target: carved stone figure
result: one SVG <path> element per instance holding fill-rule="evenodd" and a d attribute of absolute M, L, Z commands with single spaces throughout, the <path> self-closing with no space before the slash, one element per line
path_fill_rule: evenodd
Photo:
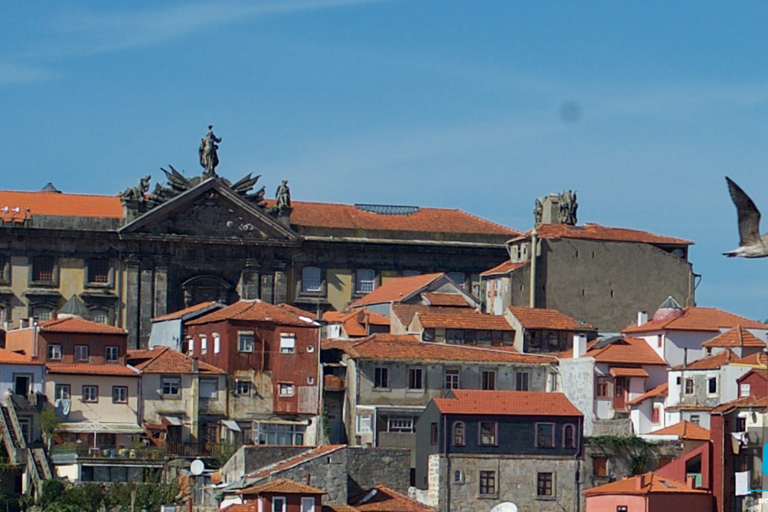
<path fill-rule="evenodd" d="M 535 206 L 533 212 L 536 225 L 541 224 L 542 220 L 543 212 L 543 203 L 541 198 L 537 198 L 535 202 Z"/>
<path fill-rule="evenodd" d="M 576 192 L 568 190 L 559 195 L 559 220 L 560 224 L 573 225 L 577 224 L 577 212 L 578 206 L 577 201 Z"/>
<path fill-rule="evenodd" d="M 151 176 L 147 175 L 142 178 L 137 186 L 128 188 L 123 192 L 119 194 L 119 196 L 123 203 L 131 201 L 142 203 L 146 201 L 145 193 L 149 192 Z"/>
<path fill-rule="evenodd" d="M 215 169 L 219 162 L 217 151 L 219 146 L 216 144 L 222 141 L 221 137 L 216 137 L 213 131 L 213 125 L 209 125 L 209 130 L 205 137 L 201 138 L 201 144 L 199 149 L 200 161 L 201 166 L 204 168 L 203 176 L 216 176 Z"/>
<path fill-rule="evenodd" d="M 287 184 L 289 180 L 283 180 L 281 184 L 278 188 L 276 192 L 276 201 L 275 210 L 280 214 L 289 214 L 291 210 L 290 190 Z"/>

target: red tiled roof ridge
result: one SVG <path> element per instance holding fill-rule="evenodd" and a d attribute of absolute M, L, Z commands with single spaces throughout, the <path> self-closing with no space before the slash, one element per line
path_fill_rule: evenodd
<path fill-rule="evenodd" d="M 38 328 L 44 332 L 64 332 L 83 333 L 114 334 L 126 335 L 129 333 L 124 329 L 101 323 L 95 322 L 78 317 L 67 316 L 43 321 L 38 324 Z"/>
<path fill-rule="evenodd" d="M 756 321 L 713 307 L 687 306 L 682 308 L 684 314 L 659 321 L 650 320 L 641 326 L 632 324 L 621 330 L 622 333 L 637 332 L 648 332 L 669 330 L 696 331 L 720 331 L 720 328 L 740 325 L 756 329 L 768 329 L 768 324 Z M 692 321 L 696 325 L 691 325 Z"/>
<path fill-rule="evenodd" d="M 136 364 L 135 367 L 142 373 L 180 373 L 185 374 L 192 373 L 193 358 L 187 355 L 166 346 L 160 346 L 149 349 L 129 350 L 127 354 L 128 359 L 141 359 L 147 356 L 148 360 Z M 202 374 L 228 374 L 225 370 L 221 369 L 203 361 L 197 360 L 198 368 L 198 372 Z M 151 368 L 157 363 L 160 364 L 163 358 L 167 359 L 171 358 L 170 364 L 176 364 L 176 366 L 170 368 L 167 366 L 156 369 Z"/>
<path fill-rule="evenodd" d="M 739 358 L 728 348 L 723 351 L 685 364 L 678 365 L 672 368 L 673 371 L 689 370 L 693 371 L 698 370 L 710 370 L 718 368 L 733 361 L 734 362 Z"/>
<path fill-rule="evenodd" d="M 409 512 L 425 512 L 435 510 L 404 494 L 398 492 L 382 484 L 377 484 L 369 491 L 360 493 L 350 498 L 349 502 L 354 504 L 353 509 L 363 512 L 382 512 L 386 511 Z M 368 501 L 361 503 L 364 498 L 370 495 L 372 490 L 376 490 L 378 492 Z M 397 502 L 396 505 L 390 502 Z"/>
<path fill-rule="evenodd" d="M 50 363 L 45 363 L 47 373 L 54 373 L 93 375 L 122 376 L 139 377 L 140 373 L 139 370 L 129 365 L 109 364 L 70 363 Z"/>
<path fill-rule="evenodd" d="M 594 327 L 586 323 L 582 323 L 571 317 L 551 308 L 535 308 L 509 305 L 507 309 L 514 315 L 523 327 L 527 329 L 546 328 L 557 330 L 594 330 Z"/>
<path fill-rule="evenodd" d="M 563 392 L 525 391 L 476 390 L 452 389 L 453 397 L 441 398 L 434 398 L 433 401 L 441 413 L 445 414 L 502 416 L 506 415 L 525 416 L 576 416 L 583 417 L 583 413 L 571 403 Z"/>
<path fill-rule="evenodd" d="M 664 235 L 658 235 L 647 231 L 629 228 L 613 227 L 605 226 L 595 223 L 586 223 L 579 226 L 573 226 L 562 224 L 540 224 L 535 227 L 539 238 L 562 238 L 591 239 L 620 242 L 679 245 L 695 245 L 692 241 Z M 509 241 L 515 241 L 531 238 L 532 230 L 530 230 Z"/>
<path fill-rule="evenodd" d="M 685 420 L 682 420 L 677 423 L 651 432 L 648 435 L 677 435 L 680 439 L 693 440 L 710 440 L 710 430 Z"/>
<path fill-rule="evenodd" d="M 402 301 L 414 295 L 434 281 L 445 274 L 441 272 L 436 273 L 422 274 L 414 276 L 400 277 L 391 278 L 364 296 L 356 300 L 350 304 L 351 308 L 373 304 Z"/>
<path fill-rule="evenodd" d="M 711 491 L 703 489 L 697 489 L 689 488 L 687 484 L 667 477 L 663 477 L 654 472 L 649 472 L 644 474 L 616 481 L 588 489 L 582 492 L 588 497 L 590 496 L 611 495 L 645 495 L 651 493 L 684 493 L 707 494 Z M 638 478 L 644 484 L 638 490 Z"/>
<path fill-rule="evenodd" d="M 498 265 L 487 270 L 481 272 L 479 276 L 484 276 L 501 275 L 506 274 L 512 271 L 522 267 L 528 264 L 530 262 L 528 260 L 520 262 L 514 262 L 507 260 Z"/>
<path fill-rule="evenodd" d="M 305 451 L 288 458 L 265 466 L 249 474 L 245 475 L 245 479 L 259 479 L 264 478 L 275 471 L 280 471 L 291 468 L 306 461 L 317 457 L 326 455 L 333 452 L 346 447 L 348 445 L 336 445 L 331 444 L 319 446 L 310 447 Z"/>
<path fill-rule="evenodd" d="M 2 348 L 0 348 L 0 364 L 8 364 L 31 365 L 43 365 L 44 363 L 38 360 L 29 356 Z"/>
<path fill-rule="evenodd" d="M 661 397 L 666 397 L 668 394 L 668 382 L 665 382 L 647 391 L 641 395 L 627 402 L 627 405 L 635 405 L 640 403 L 650 398 Z"/>
<path fill-rule="evenodd" d="M 767 397 L 757 397 L 753 395 L 748 395 L 750 396 L 741 397 L 726 403 L 718 405 L 710 410 L 710 414 L 723 414 L 733 409 L 740 407 L 754 407 L 758 408 L 760 407 L 764 408 L 768 402 Z"/>
<path fill-rule="evenodd" d="M 704 347 L 728 347 L 732 346 L 745 347 L 766 347 L 766 343 L 754 335 L 740 324 L 729 329 L 715 337 L 701 344 Z M 732 338 L 736 336 L 735 340 Z"/>
<path fill-rule="evenodd" d="M 301 483 L 285 478 L 280 478 L 239 490 L 234 494 L 251 494 L 274 493 L 297 494 L 328 494 L 324 490 Z"/>

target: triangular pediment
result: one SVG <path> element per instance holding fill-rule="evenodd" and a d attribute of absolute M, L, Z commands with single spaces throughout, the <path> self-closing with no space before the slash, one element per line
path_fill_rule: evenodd
<path fill-rule="evenodd" d="M 142 234 L 160 236 L 175 236 L 204 239 L 234 239 L 260 241 L 295 242 L 298 238 L 297 233 L 284 225 L 263 209 L 245 200 L 231 190 L 227 184 L 216 178 L 211 178 L 154 208 L 121 228 L 120 234 Z"/>

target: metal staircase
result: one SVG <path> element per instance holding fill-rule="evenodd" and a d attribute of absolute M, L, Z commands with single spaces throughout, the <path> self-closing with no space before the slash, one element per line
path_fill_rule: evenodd
<path fill-rule="evenodd" d="M 29 448 L 24 437 L 14 406 L 12 397 L 9 396 L 5 406 L 0 405 L 0 426 L 4 443 L 12 464 L 23 464 L 35 494 L 38 499 L 42 491 L 42 482 L 53 477 L 49 460 L 43 448 Z"/>

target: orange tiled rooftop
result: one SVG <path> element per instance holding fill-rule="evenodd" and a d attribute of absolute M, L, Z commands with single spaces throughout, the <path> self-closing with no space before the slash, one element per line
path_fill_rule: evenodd
<path fill-rule="evenodd" d="M 435 398 L 434 402 L 440 411 L 445 414 L 460 414 L 473 415 L 478 414 L 501 415 L 550 416 L 584 416 L 581 412 L 573 405 L 563 393 L 549 392 L 469 390 L 455 389 L 451 391 L 456 398 Z"/>

